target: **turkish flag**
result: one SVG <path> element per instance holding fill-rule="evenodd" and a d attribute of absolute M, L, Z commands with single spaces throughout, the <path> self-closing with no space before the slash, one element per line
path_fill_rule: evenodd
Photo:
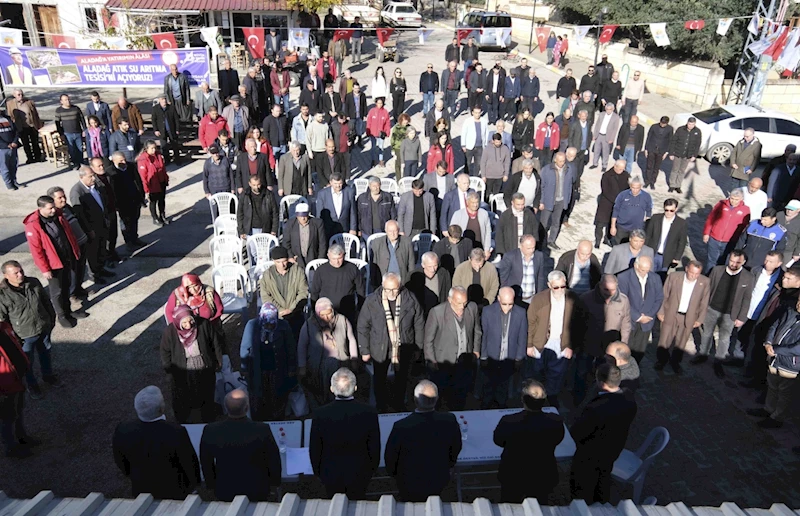
<path fill-rule="evenodd" d="M 265 31 L 263 27 L 257 27 L 253 28 L 242 28 L 246 41 L 246 43 L 252 57 L 255 58 L 263 58 L 265 54 Z"/>
<path fill-rule="evenodd" d="M 333 41 L 337 41 L 341 39 L 349 40 L 352 36 L 354 29 L 338 29 L 334 32 Z"/>
<path fill-rule="evenodd" d="M 56 48 L 73 49 L 77 48 L 75 38 L 71 36 L 61 35 L 52 35 L 53 44 Z"/>
<path fill-rule="evenodd" d="M 618 25 L 604 25 L 601 34 L 599 38 L 599 43 L 604 44 L 609 43 L 615 31 L 618 27 Z"/>
<path fill-rule="evenodd" d="M 154 33 L 150 35 L 155 45 L 156 49 L 160 50 L 177 49 L 178 45 L 175 36 L 173 32 L 168 32 L 164 33 Z"/>
<path fill-rule="evenodd" d="M 394 32 L 394 28 L 377 28 L 376 33 L 377 37 L 380 44 L 384 44 Z"/>
<path fill-rule="evenodd" d="M 544 53 L 546 51 L 546 47 L 547 41 L 551 31 L 551 28 L 547 27 L 537 27 L 535 30 L 537 40 L 540 52 Z"/>
<path fill-rule="evenodd" d="M 462 39 L 464 39 L 468 38 L 473 31 L 473 29 L 458 29 L 457 32 L 457 36 L 458 44 L 460 44 Z"/>
<path fill-rule="evenodd" d="M 684 25 L 686 29 L 691 30 L 700 30 L 704 28 L 705 26 L 705 21 L 703 20 L 689 20 L 691 21 L 686 21 Z"/>
<path fill-rule="evenodd" d="M 791 30 L 786 26 L 782 26 L 779 30 L 781 31 L 773 43 L 765 50 L 763 55 L 768 55 L 772 57 L 774 61 L 777 61 L 780 57 L 786 45 L 789 34 Z"/>

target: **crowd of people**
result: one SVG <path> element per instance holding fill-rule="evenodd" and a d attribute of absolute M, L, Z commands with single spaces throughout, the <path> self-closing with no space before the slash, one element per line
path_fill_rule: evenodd
<path fill-rule="evenodd" d="M 384 456 L 388 472 L 397 478 L 402 498 L 414 501 L 442 491 L 460 449 L 456 419 L 435 410 L 463 410 L 474 391 L 482 408 L 501 408 L 520 396 L 525 410 L 500 421 L 493 440 L 504 449 L 500 470 L 504 501 L 547 495 L 557 482 L 553 451 L 563 436 L 563 419 L 541 408 L 562 406 L 568 384 L 572 407 L 581 410 L 570 430 L 577 447 L 570 481 L 574 497 L 608 502 L 611 469 L 635 416 L 639 369 L 650 346 L 656 348 L 654 370 L 682 374 L 684 350 L 692 337 L 698 350 L 689 363 L 703 365 L 714 346 L 713 373 L 726 377 L 724 366 L 745 366 L 749 387 L 765 391 L 764 405 L 749 411 L 765 429 L 784 425 L 799 363 L 800 229 L 796 148 L 770 163 L 762 179 L 752 177 L 760 162 L 760 143 L 748 127 L 730 157 L 731 193 L 714 206 L 703 227 L 706 263 L 686 258 L 687 221 L 679 215 L 684 174 L 698 154 L 702 136 L 693 118 L 673 131 L 666 116 L 646 131 L 636 116 L 645 81 L 637 71 L 624 88 L 606 55 L 577 82 L 568 68 L 556 88 L 563 107 L 535 124 L 544 107 L 535 68 L 525 62 L 507 71 L 499 61 L 485 70 L 472 37 L 462 46 L 454 38 L 441 79 L 430 63 L 419 79 L 425 128 L 416 130 L 407 113 L 408 85 L 399 67 L 388 80 L 379 66 L 367 90 L 344 66 L 342 53 L 326 51 L 309 65 L 292 115 L 289 76 L 279 60 L 255 60 L 241 81 L 227 60 L 219 72 L 219 92 L 202 85 L 195 97 L 200 145 L 208 154 L 201 171 L 205 196 L 226 192 L 238 195 L 237 235 L 280 234 L 283 242 L 269 252 L 272 264 L 259 279 L 259 316 L 246 323 L 239 350 L 248 393 L 234 391 L 224 400 L 229 420 L 215 423 L 215 376 L 231 346 L 221 329 L 222 304 L 217 293 L 196 276 L 186 275 L 164 306 L 168 324 L 159 347 L 162 366 L 171 379 L 172 407 L 178 423 L 207 422 L 198 460 L 183 429 L 166 421 L 163 394 L 152 386 L 136 395 L 138 421 L 118 427 L 114 455 L 138 492 L 181 499 L 199 483 L 199 467 L 220 500 L 243 494 L 262 500 L 281 475 L 277 447 L 269 431 L 247 420 L 284 420 L 289 396 L 301 386 L 311 398 L 313 425 L 310 447 L 312 465 L 329 492 L 362 498 L 379 461 L 378 412 L 407 410 L 413 400 L 417 410 L 393 430 Z M 3 406 L 3 436 L 8 455 L 26 454 L 21 392 L 42 396 L 31 366 L 37 351 L 45 383 L 61 385 L 50 361 L 50 333 L 56 323 L 69 329 L 88 314 L 70 307 L 84 295 L 83 280 L 102 284 L 115 263 L 118 225 L 130 250 L 143 245 L 137 234 L 138 215 L 147 203 L 155 224 L 165 224 L 166 162 L 179 159 L 191 116 L 191 90 L 174 65 L 152 117 L 155 139 L 139 143 L 145 129 L 137 108 L 122 97 L 112 110 L 93 93 L 88 117 L 63 94 L 55 118 L 79 175 L 67 198 L 62 188 L 51 188 L 23 223 L 35 264 L 48 282 L 49 294 L 13 260 L 2 264 L 0 358 L 18 378 Z M 564 251 L 557 241 L 580 197 L 585 169 L 602 168 L 593 236 Z M 396 177 L 415 177 L 409 190 L 397 198 L 370 175 L 368 189 L 356 196 L 350 153 L 362 151 L 368 139 L 372 165 L 383 167 L 393 153 Z M 18 89 L 8 119 L 0 119 L 0 151 L 24 146 L 30 162 L 38 160 L 26 124 L 38 125 L 35 105 Z M 328 241 L 339 233 L 357 236 L 367 248 L 369 284 L 345 247 Z M 669 197 L 659 211 L 649 195 L 667 158 Z M 539 458 L 545 465 L 534 482 L 521 483 L 514 470 Z M 278 204 L 287 194 L 304 196 L 288 220 L 280 220 Z M 366 372 L 372 406 L 354 400 L 357 379 Z M 257 450 L 265 459 L 242 481 L 240 465 Z M 412 238 L 428 233 L 440 239 L 417 257 Z M 19 187 L 7 158 L 2 173 L 9 189 Z M 464 114 L 459 143 L 453 145 L 452 123 Z M 144 454 L 141 436 L 159 444 L 160 452 Z M 309 282 L 304 266 L 325 258 Z M 637 175 L 633 165 L 643 151 L 647 166 Z M 549 254 L 562 251 L 553 270 L 548 272 Z M 501 193 L 506 210 L 487 204 Z M 467 165 L 459 173 L 454 165 L 459 152 Z M 419 138 L 432 142 L 424 160 Z M 482 191 L 470 187 L 473 178 L 481 178 Z M 416 436 L 436 435 L 423 445 Z M 412 378 L 427 377 L 412 388 Z"/>

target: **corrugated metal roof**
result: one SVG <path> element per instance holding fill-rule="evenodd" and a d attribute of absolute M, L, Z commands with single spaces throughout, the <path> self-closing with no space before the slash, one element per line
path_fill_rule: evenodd
<path fill-rule="evenodd" d="M 286 494 L 280 503 L 266 502 L 250 503 L 245 496 L 236 497 L 233 502 L 206 502 L 196 495 L 191 495 L 184 500 L 174 501 L 156 501 L 148 494 L 139 495 L 136 499 L 105 499 L 101 493 L 93 493 L 85 498 L 56 498 L 51 491 L 43 491 L 31 500 L 11 500 L 0 490 L 0 515 L 13 514 L 17 516 L 145 516 L 206 516 L 215 515 L 236 516 L 253 515 L 276 516 L 509 516 L 800 516 L 800 512 L 793 511 L 784 504 L 774 504 L 768 509 L 742 509 L 732 503 L 724 503 L 719 507 L 701 507 L 691 508 L 680 502 L 662 506 L 637 506 L 629 500 L 622 501 L 615 507 L 608 504 L 587 506 L 583 501 L 575 500 L 568 507 L 540 506 L 535 499 L 527 499 L 521 504 L 491 504 L 487 499 L 479 498 L 470 503 L 443 503 L 439 497 L 430 497 L 425 503 L 399 503 L 390 495 L 383 495 L 379 501 L 364 501 L 350 502 L 345 495 L 337 495 L 331 500 L 305 500 L 294 494 Z"/>
<path fill-rule="evenodd" d="M 282 11 L 289 10 L 285 0 L 274 1 L 268 0 L 170 0 L 167 4 L 162 0 L 109 0 L 105 7 L 111 9 L 142 10 L 164 10 L 209 11 Z"/>

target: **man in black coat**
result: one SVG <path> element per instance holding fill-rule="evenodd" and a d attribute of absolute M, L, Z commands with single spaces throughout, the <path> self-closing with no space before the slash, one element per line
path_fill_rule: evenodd
<path fill-rule="evenodd" d="M 381 448 L 378 414 L 374 407 L 357 401 L 353 397 L 357 388 L 355 375 L 348 369 L 342 367 L 331 376 L 331 392 L 336 396 L 334 401 L 314 411 L 309 442 L 309 455 L 314 473 L 323 482 L 328 498 L 337 493 L 344 493 L 351 501 L 365 498 L 367 486 L 379 465 Z"/>
<path fill-rule="evenodd" d="M 432 142 L 438 141 L 438 137 L 434 133 L 436 123 L 439 119 L 443 119 L 447 122 L 448 132 L 451 125 L 451 116 L 448 110 L 446 109 L 444 101 L 442 98 L 437 98 L 434 102 L 433 106 L 424 116 L 424 133 L 427 138 L 432 138 Z"/>
<path fill-rule="evenodd" d="M 172 159 L 178 160 L 180 147 L 179 137 L 180 131 L 180 120 L 174 103 L 168 105 L 166 96 L 163 95 L 158 98 L 158 105 L 153 107 L 152 118 L 152 122 L 155 136 L 159 139 L 159 143 L 166 165 L 171 161 L 170 149 L 172 153 Z"/>
<path fill-rule="evenodd" d="M 287 145 L 290 140 L 290 125 L 286 115 L 282 113 L 282 109 L 280 104 L 272 105 L 271 114 L 264 118 L 262 125 L 262 129 L 263 135 L 271 145 L 276 160 L 280 159 L 281 156 L 286 153 L 288 149 Z"/>
<path fill-rule="evenodd" d="M 453 38 L 452 43 L 446 47 L 445 56 L 445 61 L 448 63 L 452 61 L 456 62 L 456 64 L 460 63 L 461 51 L 461 47 L 457 38 Z"/>
<path fill-rule="evenodd" d="M 223 101 L 227 103 L 229 97 L 238 93 L 238 87 L 240 83 L 238 72 L 236 69 L 232 69 L 230 60 L 226 58 L 223 62 L 223 69 L 218 71 L 218 81 L 220 89 L 220 95 Z"/>
<path fill-rule="evenodd" d="M 138 222 L 144 199 L 143 187 L 141 182 L 141 178 L 133 164 L 129 165 L 123 153 L 118 151 L 111 156 L 112 166 L 108 173 L 110 177 L 116 197 L 116 207 L 119 215 L 121 232 L 129 250 L 133 250 L 147 244 L 138 237 Z"/>
<path fill-rule="evenodd" d="M 335 142 L 332 138 L 328 138 L 325 144 L 325 156 L 321 159 L 322 167 L 318 170 L 316 188 L 321 189 L 327 187 L 330 182 L 330 177 L 334 174 L 339 174 L 346 182 L 349 178 L 349 172 L 344 155 L 336 151 Z"/>
<path fill-rule="evenodd" d="M 463 233 L 461 227 L 457 225 L 452 225 L 448 227 L 448 236 L 442 238 L 434 245 L 433 250 L 439 258 L 440 262 L 440 266 L 449 272 L 451 277 L 454 273 L 457 266 L 468 260 L 473 245 L 471 239 L 463 238 Z M 456 254 L 459 260 L 456 263 Z"/>
<path fill-rule="evenodd" d="M 525 195 L 519 192 L 512 194 L 512 202 L 501 215 L 496 226 L 495 235 L 496 244 L 495 251 L 500 254 L 505 254 L 513 250 L 517 249 L 522 235 L 533 235 L 540 244 L 539 249 L 543 248 L 547 235 L 546 231 L 539 221 L 533 210 L 525 207 Z M 518 227 L 518 218 L 522 217 L 521 235 Z"/>
<path fill-rule="evenodd" d="M 164 414 L 165 404 L 162 392 L 158 387 L 148 386 L 137 393 L 134 404 L 139 420 L 121 423 L 116 427 L 112 441 L 113 452 L 115 461 L 120 470 L 131 480 L 132 496 L 135 497 L 142 493 L 150 493 L 154 498 L 182 500 L 194 491 L 200 482 L 200 469 L 197 457 L 186 429 L 175 423 L 167 422 Z"/>
<path fill-rule="evenodd" d="M 89 240 L 86 245 L 86 257 L 95 282 L 99 284 L 104 283 L 103 277 L 114 276 L 104 268 L 107 251 L 107 244 L 110 228 L 110 218 L 117 215 L 111 212 L 108 194 L 101 181 L 96 178 L 96 174 L 88 166 L 81 166 L 78 172 L 79 180 L 72 188 L 69 197 L 69 201 L 78 220 L 89 236 Z"/>
<path fill-rule="evenodd" d="M 364 132 L 366 127 L 365 122 L 368 113 L 367 106 L 366 94 L 361 91 L 361 87 L 357 83 L 353 85 L 353 91 L 345 96 L 345 105 L 344 107 L 345 113 L 351 126 L 351 130 L 355 130 L 355 136 L 358 140 L 359 145 L 362 145 L 362 140 L 364 136 Z"/>
<path fill-rule="evenodd" d="M 334 86 L 333 82 L 328 82 L 325 87 L 325 91 L 321 98 L 321 109 L 325 114 L 325 123 L 330 125 L 336 117 L 338 113 L 342 111 L 342 101 L 340 96 L 338 93 L 334 93 Z"/>
<path fill-rule="evenodd" d="M 261 233 L 267 233 L 277 236 L 279 220 L 279 214 L 277 204 L 272 193 L 263 188 L 262 182 L 257 174 L 249 178 L 248 187 L 240 194 L 237 212 L 237 220 L 238 232 L 243 240 L 254 234 Z"/>
<path fill-rule="evenodd" d="M 251 138 L 245 141 L 245 148 L 246 152 L 241 152 L 237 157 L 236 161 L 237 167 L 234 176 L 235 185 L 237 193 L 241 194 L 249 183 L 250 175 L 257 175 L 261 180 L 261 185 L 267 185 L 267 190 L 272 190 L 272 175 L 269 163 L 268 157 L 264 154 L 258 152 L 258 148 L 255 140 Z M 254 163 L 255 170 L 255 174 L 251 174 L 250 163 Z"/>
<path fill-rule="evenodd" d="M 427 318 L 428 313 L 432 308 L 446 300 L 452 284 L 451 275 L 447 270 L 439 266 L 439 257 L 434 251 L 427 251 L 420 259 L 421 265 L 412 272 L 406 284 L 406 289 L 416 296 L 417 300 L 423 311 L 423 318 Z M 436 290 L 430 290 L 435 286 Z"/>
<path fill-rule="evenodd" d="M 529 234 L 525 234 L 518 240 L 519 244 L 516 249 L 509 249 L 503 257 L 497 268 L 501 287 L 512 287 L 515 291 L 517 302 L 522 302 L 521 306 L 526 308 L 534 295 L 547 289 L 546 276 L 544 269 L 544 254 L 536 249 L 536 238 Z M 532 267 L 530 282 L 526 283 L 526 273 L 529 267 Z"/>
<path fill-rule="evenodd" d="M 215 496 L 218 500 L 230 502 L 238 495 L 246 495 L 251 502 L 268 501 L 271 486 L 279 487 L 281 480 L 281 459 L 279 450 L 269 425 L 261 422 L 254 422 L 247 417 L 249 404 L 247 392 L 237 389 L 227 394 L 224 401 L 228 416 L 226 420 L 208 424 L 204 429 L 200 443 L 200 460 L 205 481 L 208 488 L 214 490 Z"/>
<path fill-rule="evenodd" d="M 386 471 L 397 481 L 400 501 L 407 502 L 425 502 L 429 496 L 439 496 L 449 482 L 451 469 L 455 467 L 462 445 L 460 427 L 454 415 L 448 412 L 436 412 L 435 408 L 438 401 L 438 388 L 432 381 L 421 380 L 414 389 L 416 411 L 395 423 L 388 438 L 384 454 Z"/>
<path fill-rule="evenodd" d="M 645 187 L 649 187 L 654 190 L 659 171 L 663 160 L 668 154 L 670 142 L 673 134 L 673 128 L 669 123 L 670 119 L 666 116 L 662 116 L 658 124 L 654 124 L 649 128 L 644 147 L 645 155 L 647 162 L 644 177 Z M 666 178 L 668 183 L 668 174 Z"/>
<path fill-rule="evenodd" d="M 307 104 L 309 108 L 309 112 L 313 115 L 320 111 L 322 107 L 320 92 L 319 90 L 314 89 L 314 82 L 307 82 L 305 88 L 301 91 L 298 102 L 299 105 Z"/>
<path fill-rule="evenodd" d="M 666 272 L 671 268 L 680 265 L 688 239 L 687 224 L 683 218 L 677 216 L 678 202 L 675 198 L 667 198 L 664 203 L 664 213 L 655 215 L 647 221 L 645 229 L 646 234 L 645 245 L 652 248 L 654 252 L 653 272 L 659 273 L 662 277 L 662 281 L 666 279 Z"/>
<path fill-rule="evenodd" d="M 289 250 L 290 261 L 305 269 L 306 264 L 314 260 L 326 258 L 328 243 L 325 232 L 323 221 L 319 218 L 310 218 L 308 212 L 309 208 L 307 204 L 302 203 L 295 205 L 295 217 L 290 218 L 286 223 L 283 230 L 283 245 Z M 305 230 L 305 226 L 308 226 L 308 244 L 305 253 L 303 253 L 301 235 L 301 230 Z"/>
<path fill-rule="evenodd" d="M 620 388 L 621 378 L 620 369 L 615 365 L 603 364 L 597 368 L 596 380 L 601 393 L 589 403 L 570 429 L 571 434 L 576 444 L 577 449 L 573 458 L 570 482 L 572 497 L 584 500 L 588 503 L 596 502 L 605 503 L 609 502 L 611 483 L 611 474 L 614 462 L 623 450 L 627 439 L 630 426 L 637 412 L 637 405 L 631 394 Z"/>
<path fill-rule="evenodd" d="M 374 369 L 373 381 L 376 404 L 378 411 L 383 412 L 389 407 L 401 412 L 405 410 L 405 398 L 407 382 L 412 362 L 423 346 L 424 323 L 423 312 L 415 296 L 403 289 L 399 273 L 388 273 L 384 276 L 381 286 L 366 298 L 359 314 L 357 328 L 357 341 L 361 358 L 364 363 L 371 363 Z M 391 314 L 393 327 L 396 328 L 394 342 L 387 318 L 387 313 Z M 388 369 L 393 364 L 395 374 L 393 383 L 389 386 Z"/>
<path fill-rule="evenodd" d="M 581 240 L 575 250 L 568 251 L 561 255 L 556 265 L 555 269 L 560 271 L 565 274 L 567 287 L 578 295 L 582 294 L 589 290 L 594 289 L 599 282 L 602 276 L 602 268 L 600 262 L 592 251 L 592 242 L 588 240 Z"/>
<path fill-rule="evenodd" d="M 555 455 L 555 448 L 564 439 L 565 431 L 562 417 L 557 412 L 543 412 L 548 397 L 544 386 L 535 380 L 530 379 L 523 381 L 522 390 L 523 411 L 503 416 L 494 431 L 494 443 L 503 449 L 499 466 L 498 477 L 501 484 L 501 502 L 506 503 L 520 503 L 526 498 L 537 498 L 541 504 L 546 502 L 550 493 L 558 483 L 558 470 Z"/>

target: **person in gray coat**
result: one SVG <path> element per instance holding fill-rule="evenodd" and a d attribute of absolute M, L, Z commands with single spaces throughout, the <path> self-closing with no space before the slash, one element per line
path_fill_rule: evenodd
<path fill-rule="evenodd" d="M 401 195 L 397 208 L 398 223 L 400 228 L 400 234 L 411 238 L 424 231 L 434 233 L 437 229 L 437 218 L 435 200 L 433 194 L 425 191 L 425 182 L 421 179 L 417 179 L 412 182 L 412 190 Z"/>
<path fill-rule="evenodd" d="M 548 238 L 548 246 L 552 249 L 557 250 L 561 249 L 556 243 L 561 227 L 561 217 L 563 212 L 570 203 L 574 183 L 573 168 L 566 166 L 566 153 L 559 152 L 554 155 L 553 163 L 545 165 L 541 172 L 541 196 L 539 208 L 541 213 L 541 223 L 549 233 Z"/>
<path fill-rule="evenodd" d="M 464 236 L 473 241 L 473 247 L 483 249 L 488 260 L 492 252 L 491 225 L 487 211 L 480 207 L 481 198 L 479 193 L 471 190 L 467 195 L 466 207 L 455 212 L 449 224 L 461 227 Z M 476 221 L 479 234 L 474 231 L 472 225 L 471 220 Z"/>
<path fill-rule="evenodd" d="M 398 221 L 390 220 L 384 226 L 386 235 L 378 238 L 372 243 L 373 260 L 371 266 L 371 277 L 379 279 L 388 273 L 396 273 L 404 284 L 407 281 L 415 266 L 415 260 L 412 242 L 410 236 L 400 236 Z"/>
<path fill-rule="evenodd" d="M 604 271 L 607 274 L 617 274 L 632 267 L 634 260 L 640 256 L 654 257 L 654 252 L 651 247 L 644 245 L 646 236 L 644 231 L 638 229 L 631 232 L 629 238 L 628 242 L 616 245 L 612 249 L 605 264 Z"/>
<path fill-rule="evenodd" d="M 220 114 L 225 107 L 220 98 L 217 90 L 211 90 L 209 84 L 205 81 L 200 82 L 200 88 L 195 95 L 194 106 L 198 111 L 198 119 L 202 119 L 207 114 L 208 110 L 211 106 L 215 106 Z"/>
<path fill-rule="evenodd" d="M 409 125 L 406 132 L 406 137 L 401 143 L 399 153 L 396 157 L 403 166 L 403 177 L 416 177 L 419 172 L 420 164 L 422 161 L 422 156 L 421 145 L 415 128 Z"/>
<path fill-rule="evenodd" d="M 592 139 L 595 144 L 593 162 L 590 169 L 596 169 L 599 161 L 601 165 L 601 169 L 605 169 L 607 165 L 609 157 L 612 153 L 621 122 L 619 115 L 615 112 L 613 103 L 607 103 L 604 112 L 598 116 L 594 123 L 592 134 Z"/>
<path fill-rule="evenodd" d="M 404 401 L 408 376 L 415 354 L 422 349 L 424 330 L 423 312 L 415 296 L 403 288 L 399 274 L 389 273 L 384 276 L 381 286 L 366 298 L 359 314 L 357 328 L 358 348 L 363 362 L 373 366 L 373 387 L 378 411 L 385 411 L 388 405 L 399 411 L 406 410 Z M 388 385 L 388 369 L 391 364 L 396 375 L 392 386 Z"/>
<path fill-rule="evenodd" d="M 313 196 L 313 187 L 311 175 L 311 166 L 307 154 L 300 154 L 300 145 L 295 142 L 289 142 L 289 147 L 290 151 L 282 156 L 278 163 L 278 195 L 281 196 L 295 194 L 304 196 L 306 195 Z M 301 180 L 297 182 L 295 174 L 296 167 Z"/>
<path fill-rule="evenodd" d="M 481 350 L 482 334 L 477 305 L 468 301 L 467 291 L 462 287 L 451 287 L 447 301 L 431 309 L 425 324 L 423 352 L 430 372 L 430 378 L 440 389 L 443 399 L 449 410 L 464 410 L 468 391 L 472 385 L 477 360 L 480 356 Z"/>

